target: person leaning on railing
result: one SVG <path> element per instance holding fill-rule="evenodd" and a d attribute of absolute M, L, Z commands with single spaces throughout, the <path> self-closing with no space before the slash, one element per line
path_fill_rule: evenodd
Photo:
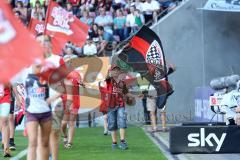
<path fill-rule="evenodd" d="M 97 54 L 97 48 L 96 44 L 91 40 L 93 39 L 88 38 L 84 46 L 83 47 L 83 55 L 88 56 L 93 56 Z"/>

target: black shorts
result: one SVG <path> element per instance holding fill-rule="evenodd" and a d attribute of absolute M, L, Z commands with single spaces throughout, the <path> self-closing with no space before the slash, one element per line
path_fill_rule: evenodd
<path fill-rule="evenodd" d="M 10 110 L 10 114 L 14 114 L 15 102 L 14 100 L 11 101 Z"/>

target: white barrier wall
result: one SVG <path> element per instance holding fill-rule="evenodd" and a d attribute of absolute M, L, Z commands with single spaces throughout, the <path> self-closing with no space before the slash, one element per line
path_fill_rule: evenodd
<path fill-rule="evenodd" d="M 210 80 L 216 77 L 224 76 L 232 74 L 240 74 L 240 20 L 239 22 L 240 13 L 234 13 L 211 11 L 205 11 L 197 9 L 202 7 L 205 4 L 206 0 L 190 0 L 165 17 L 157 24 L 152 29 L 159 35 L 162 41 L 167 61 L 176 65 L 177 71 L 169 78 L 175 88 L 175 92 L 169 99 L 167 105 L 168 121 L 188 121 L 194 117 L 194 107 L 195 89 L 198 87 L 209 86 Z"/>

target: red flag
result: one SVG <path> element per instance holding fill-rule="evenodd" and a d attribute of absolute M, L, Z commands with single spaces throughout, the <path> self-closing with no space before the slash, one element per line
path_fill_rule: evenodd
<path fill-rule="evenodd" d="M 42 21 L 37 20 L 39 19 L 31 18 L 28 28 L 32 34 L 36 36 L 37 35 L 41 33 L 44 33 L 45 27 L 45 23 L 46 22 Z"/>
<path fill-rule="evenodd" d="M 1 71 L 0 82 L 4 82 L 2 83 L 8 82 L 11 78 L 13 76 L 23 68 L 29 65 L 38 59 L 43 57 L 43 50 L 40 45 L 36 42 L 29 32 L 13 15 L 9 5 L 4 1 L 1 0 L 0 3 L 0 65 Z"/>
<path fill-rule="evenodd" d="M 46 28 L 45 32 L 46 34 L 51 36 L 52 38 L 53 49 L 53 53 L 58 54 L 59 54 L 67 41 L 70 41 L 76 45 L 80 47 L 82 47 L 85 42 L 88 35 L 88 31 L 89 27 L 84 23 L 82 22 L 76 17 L 71 13 L 67 11 L 58 5 L 56 2 L 50 1 L 48 8 L 46 19 Z"/>

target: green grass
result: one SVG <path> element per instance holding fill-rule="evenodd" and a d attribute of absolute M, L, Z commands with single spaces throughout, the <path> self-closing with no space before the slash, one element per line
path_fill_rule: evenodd
<path fill-rule="evenodd" d="M 11 153 L 12 156 L 16 156 L 18 153 L 27 148 L 28 144 L 27 137 L 24 137 L 23 135 L 23 131 L 18 131 L 16 132 L 15 133 L 15 139 L 14 139 L 16 146 L 17 150 L 12 152 Z"/>
<path fill-rule="evenodd" d="M 128 150 L 122 151 L 120 149 L 114 150 L 111 149 L 111 136 L 103 136 L 103 128 L 87 128 L 77 129 L 72 149 L 64 149 L 63 144 L 61 143 L 59 156 L 59 160 L 69 160 L 67 159 L 74 160 L 120 160 L 118 159 L 125 160 L 167 160 L 157 147 L 145 134 L 141 128 L 135 127 L 129 127 L 126 131 L 126 138 L 129 148 Z M 20 147 L 20 144 L 16 144 L 19 146 Z"/>

